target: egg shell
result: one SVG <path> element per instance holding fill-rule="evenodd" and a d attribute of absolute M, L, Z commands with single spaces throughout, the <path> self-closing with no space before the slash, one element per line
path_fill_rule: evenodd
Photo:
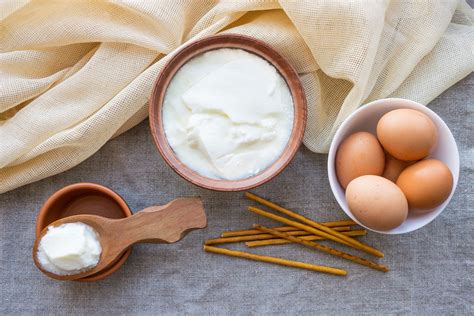
<path fill-rule="evenodd" d="M 438 136 L 436 127 L 430 118 L 420 111 L 409 109 L 397 109 L 389 112 L 382 116 L 377 125 L 377 136 L 384 149 L 392 156 L 400 160 L 410 161 L 411 160 L 419 160 L 427 157 L 430 152 L 436 144 Z"/>
<path fill-rule="evenodd" d="M 375 136 L 367 132 L 356 132 L 345 139 L 339 146 L 336 154 L 335 163 L 337 177 L 340 185 L 345 189 L 351 180 L 363 175 L 382 175 L 384 169 L 385 159 L 383 149 Z"/>
<path fill-rule="evenodd" d="M 369 228 L 376 230 L 385 231 L 398 227 L 406 220 L 408 212 L 408 203 L 402 191 L 392 182 L 380 176 L 366 175 L 357 178 L 351 181 L 348 186 L 346 192 L 346 198 L 349 208 L 352 213 L 361 223 Z"/>
<path fill-rule="evenodd" d="M 399 176 L 396 183 L 404 193 L 408 201 L 410 208 L 422 210 L 428 210 L 442 204 L 449 196 L 453 187 L 453 176 L 448 166 L 439 160 L 431 159 L 427 159 L 418 162 L 406 168 Z"/>
<path fill-rule="evenodd" d="M 385 164 L 384 171 L 382 175 L 385 178 L 395 183 L 401 173 L 404 169 L 410 165 L 414 164 L 417 161 L 405 161 L 394 158 L 394 157 L 387 153 L 385 153 Z"/>

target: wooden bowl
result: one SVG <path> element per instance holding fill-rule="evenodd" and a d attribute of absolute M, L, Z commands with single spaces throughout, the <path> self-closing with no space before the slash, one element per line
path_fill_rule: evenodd
<path fill-rule="evenodd" d="M 149 114 L 150 128 L 155 143 L 160 153 L 168 165 L 179 175 L 188 181 L 203 188 L 219 191 L 240 191 L 256 187 L 270 180 L 282 172 L 294 156 L 302 141 L 306 122 L 306 100 L 302 86 L 297 73 L 287 60 L 265 43 L 250 37 L 230 34 L 225 34 L 207 37 L 193 42 L 179 50 L 165 65 L 158 77 L 154 85 L 149 104 Z M 290 90 L 293 99 L 294 115 L 293 128 L 288 143 L 279 158 L 266 169 L 254 176 L 239 180 L 225 180 L 209 178 L 199 174 L 188 167 L 180 161 L 169 144 L 165 134 L 162 118 L 162 110 L 164 97 L 168 86 L 173 77 L 182 65 L 194 57 L 207 51 L 221 48 L 236 48 L 245 50 L 266 60 L 276 68 L 285 80 Z"/>
<path fill-rule="evenodd" d="M 55 221 L 62 218 L 74 215 L 88 214 L 104 216 L 109 218 L 116 219 L 132 216 L 132 213 L 125 201 L 115 192 L 103 186 L 92 183 L 77 183 L 65 187 L 54 193 L 43 205 L 38 215 L 36 225 L 36 239 L 40 236 L 41 231 L 50 224 Z M 110 267 L 90 276 L 78 280 L 76 281 L 91 282 L 100 280 L 107 277 L 119 269 L 121 265 L 125 263 L 131 252 L 131 248 L 128 248 Z"/>

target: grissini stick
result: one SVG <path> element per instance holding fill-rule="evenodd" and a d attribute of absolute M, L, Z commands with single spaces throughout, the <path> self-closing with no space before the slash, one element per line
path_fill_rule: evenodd
<path fill-rule="evenodd" d="M 383 257 L 384 255 L 382 252 L 374 248 L 364 244 L 348 236 L 346 236 L 332 229 L 305 217 L 264 199 L 246 191 L 245 196 L 249 199 L 255 201 L 263 205 L 273 209 L 286 215 L 298 220 L 306 225 L 304 226 L 308 227 L 309 226 L 315 228 L 320 231 L 337 238 L 331 238 L 325 237 L 334 241 L 342 243 L 354 248 L 358 249 L 378 257 Z M 282 222 L 288 225 L 299 227 L 293 224 Z M 308 230 L 303 228 L 301 229 Z M 249 209 L 253 207 L 249 207 Z"/>
<path fill-rule="evenodd" d="M 346 259 L 354 262 L 383 272 L 387 272 L 389 271 L 387 267 L 356 256 L 349 254 L 327 246 L 321 245 L 315 242 L 302 239 L 298 237 L 292 236 L 284 232 L 279 232 L 275 230 L 267 228 L 263 226 L 259 225 L 254 225 L 254 228 L 273 235 L 277 237 L 283 238 L 296 243 L 331 254 L 332 255 Z"/>
<path fill-rule="evenodd" d="M 208 252 L 230 256 L 243 258 L 251 260 L 264 262 L 298 268 L 327 273 L 336 275 L 343 276 L 347 275 L 347 271 L 340 269 L 326 266 L 322 266 L 306 263 L 273 257 L 254 254 L 246 252 L 238 251 L 222 248 L 212 246 L 204 245 L 204 250 Z"/>

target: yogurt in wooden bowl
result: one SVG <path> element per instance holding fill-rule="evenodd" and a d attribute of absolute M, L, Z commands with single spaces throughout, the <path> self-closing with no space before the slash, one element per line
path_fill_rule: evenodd
<path fill-rule="evenodd" d="M 150 101 L 150 119 L 151 131 L 159 151 L 167 163 L 181 176 L 193 184 L 209 189 L 223 191 L 236 191 L 249 189 L 265 183 L 281 172 L 292 159 L 302 141 L 306 119 L 306 102 L 303 90 L 296 72 L 286 60 L 266 44 L 249 37 L 228 34 L 208 37 L 185 46 L 167 63 L 156 81 Z"/>

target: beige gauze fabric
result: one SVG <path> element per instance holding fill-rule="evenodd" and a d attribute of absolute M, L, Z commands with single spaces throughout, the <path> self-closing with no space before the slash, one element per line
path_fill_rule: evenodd
<path fill-rule="evenodd" d="M 447 0 L 400 0 L 396 1 L 368 0 L 281 0 L 239 0 L 215 1 L 199 0 L 85 1 L 20 1 L 2 0 L 0 4 L 0 193 L 64 171 L 78 164 L 99 150 L 108 140 L 134 126 L 147 117 L 147 103 L 153 83 L 168 57 L 185 44 L 202 37 L 222 32 L 248 35 L 267 42 L 290 61 L 300 75 L 307 96 L 309 117 L 304 142 L 311 151 L 326 153 L 336 129 L 347 116 L 364 103 L 384 97 L 403 97 L 425 104 L 474 70 L 474 12 L 465 1 Z"/>

